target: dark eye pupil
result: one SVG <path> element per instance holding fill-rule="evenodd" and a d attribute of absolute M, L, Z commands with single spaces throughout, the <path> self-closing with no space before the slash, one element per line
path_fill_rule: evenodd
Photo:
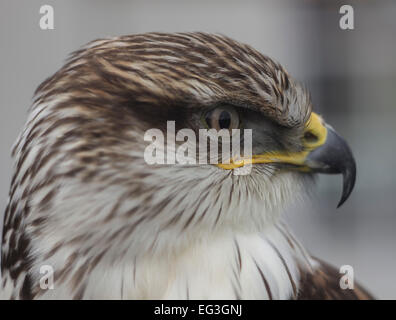
<path fill-rule="evenodd" d="M 227 111 L 222 111 L 219 117 L 219 125 L 220 129 L 228 129 L 230 127 L 231 121 L 231 116 L 229 112 Z"/>

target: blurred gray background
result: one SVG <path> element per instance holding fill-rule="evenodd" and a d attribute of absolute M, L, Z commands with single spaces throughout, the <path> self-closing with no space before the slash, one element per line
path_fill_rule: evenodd
<path fill-rule="evenodd" d="M 396 231 L 396 159 L 396 113 L 395 102 L 396 80 L 396 1 L 300 1 L 296 0 L 250 1 L 216 1 L 204 0 L 193 2 L 178 0 L 159 1 L 89 0 L 73 1 L 0 0 L 0 210 L 4 212 L 12 169 L 10 150 L 26 118 L 35 88 L 60 67 L 69 53 L 94 38 L 153 31 L 169 32 L 176 31 L 204 31 L 221 33 L 251 45 L 282 63 L 294 77 L 305 83 L 311 91 L 316 111 L 322 114 L 349 142 L 357 159 L 358 171 L 357 184 L 351 197 L 344 206 L 336 210 L 341 190 L 341 177 L 320 177 L 313 203 L 304 205 L 287 213 L 287 218 L 297 236 L 314 255 L 321 257 L 338 267 L 347 264 L 354 267 L 355 275 L 377 298 L 396 299 Z M 53 5 L 55 12 L 55 30 L 42 31 L 39 27 L 39 7 L 45 4 Z M 343 3 L 354 7 L 355 30 L 340 30 L 338 10 Z"/>

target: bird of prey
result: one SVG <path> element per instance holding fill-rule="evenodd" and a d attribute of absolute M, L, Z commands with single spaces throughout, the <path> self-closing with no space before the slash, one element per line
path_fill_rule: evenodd
<path fill-rule="evenodd" d="M 321 116 L 313 112 L 309 93 L 276 62 L 251 47 L 224 36 L 204 33 L 148 33 L 93 41 L 71 55 L 63 67 L 39 86 L 25 126 L 13 150 L 14 169 L 4 221 L 1 255 L 1 296 L 12 299 L 370 299 L 370 295 L 356 283 L 353 290 L 340 288 L 338 270 L 311 256 L 292 235 L 282 219 L 282 212 L 303 197 L 312 184 L 316 173 L 341 173 L 344 179 L 342 202 L 349 196 L 355 182 L 355 162 L 348 145 Z M 148 164 L 143 157 L 147 143 L 143 138 L 146 131 L 155 128 L 165 133 L 168 121 L 174 121 L 176 129 L 187 128 L 195 132 L 207 128 L 219 130 L 252 129 L 252 156 L 241 161 L 215 164 Z M 42 286 L 43 267 L 53 269 L 51 286 Z M 251 168 L 250 174 L 236 174 L 249 163 Z M 176 140 L 177 146 L 185 142 Z"/>

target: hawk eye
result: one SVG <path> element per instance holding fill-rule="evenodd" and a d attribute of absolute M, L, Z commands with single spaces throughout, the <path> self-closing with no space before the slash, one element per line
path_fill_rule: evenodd
<path fill-rule="evenodd" d="M 225 129 L 230 130 L 239 128 L 240 121 L 239 116 L 237 112 L 234 107 L 228 106 L 222 106 L 211 110 L 205 114 L 204 119 L 206 124 L 209 128 L 213 128 L 217 130 Z"/>

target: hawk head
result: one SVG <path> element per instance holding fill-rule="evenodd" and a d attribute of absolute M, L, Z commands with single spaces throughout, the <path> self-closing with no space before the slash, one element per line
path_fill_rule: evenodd
<path fill-rule="evenodd" d="M 214 234 L 239 231 L 248 233 L 259 232 L 276 223 L 282 210 L 306 191 L 315 172 L 340 173 L 344 174 L 344 190 L 341 203 L 346 200 L 353 187 L 355 176 L 355 164 L 348 146 L 321 117 L 312 112 L 312 103 L 306 90 L 288 75 L 282 66 L 252 48 L 224 36 L 201 33 L 162 34 L 150 33 L 94 41 L 72 55 L 61 69 L 39 86 L 29 118 L 14 150 L 15 169 L 5 221 L 3 252 L 3 268 L 8 268 L 11 258 L 9 254 L 12 250 L 26 251 L 25 270 L 38 261 L 45 261 L 60 268 L 57 278 L 61 280 L 71 276 L 68 272 L 76 263 L 94 266 L 105 259 L 115 264 L 126 256 L 179 252 L 194 242 L 209 241 Z M 148 130 L 155 128 L 167 135 L 167 121 L 174 121 L 176 131 L 188 127 L 198 139 L 200 129 L 252 129 L 252 156 L 238 162 L 211 164 L 148 164 L 143 157 L 147 144 L 143 137 Z M 23 223 L 23 234 L 11 241 L 8 231 L 20 228 Z M 235 174 L 248 164 L 252 165 L 249 175 Z M 15 277 L 22 271 L 16 266 L 12 266 Z M 240 145 L 245 145 L 245 137 L 240 135 Z M 186 142 L 176 139 L 176 147 Z M 164 151 L 169 143 L 165 138 Z M 190 158 L 199 157 L 199 151 Z M 200 141 L 190 141 L 198 146 Z"/>

